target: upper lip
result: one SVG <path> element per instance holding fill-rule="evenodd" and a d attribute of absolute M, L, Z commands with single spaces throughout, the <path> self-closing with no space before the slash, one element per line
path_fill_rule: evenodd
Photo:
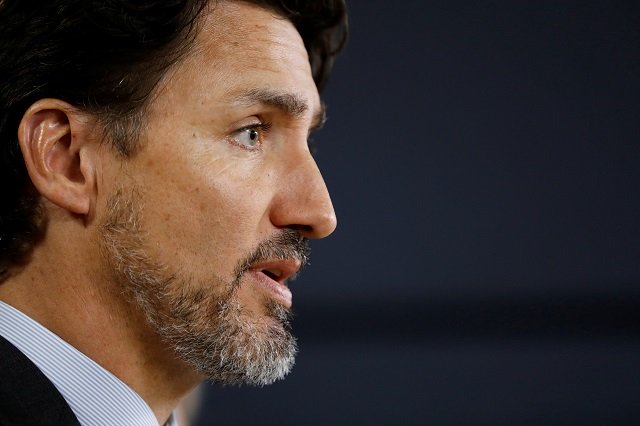
<path fill-rule="evenodd" d="M 264 273 L 275 281 L 281 284 L 285 284 L 288 279 L 296 275 L 301 267 L 301 261 L 296 259 L 287 259 L 283 260 L 278 260 L 259 262 L 252 265 L 248 270 Z"/>

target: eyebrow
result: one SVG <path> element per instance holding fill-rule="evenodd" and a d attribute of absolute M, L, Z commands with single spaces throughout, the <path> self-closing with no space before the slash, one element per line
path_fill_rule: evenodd
<path fill-rule="evenodd" d="M 241 105 L 248 106 L 255 104 L 264 104 L 278 109 L 295 118 L 300 118 L 308 111 L 310 107 L 306 100 L 298 94 L 269 89 L 252 89 L 241 93 L 233 102 Z M 313 118 L 310 130 L 314 131 L 322 127 L 326 120 L 326 106 L 322 102 L 320 108 Z"/>

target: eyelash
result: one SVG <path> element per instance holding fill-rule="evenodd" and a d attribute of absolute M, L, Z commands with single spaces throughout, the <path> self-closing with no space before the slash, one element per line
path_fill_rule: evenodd
<path fill-rule="evenodd" d="M 318 149 L 317 145 L 317 141 L 311 135 L 307 137 L 307 142 L 311 155 L 315 157 L 315 156 L 317 153 Z"/>
<path fill-rule="evenodd" d="M 245 126 L 234 131 L 229 138 L 230 143 L 248 151 L 253 151 L 259 149 L 260 145 L 262 145 L 264 137 L 272 126 L 272 123 L 268 122 L 261 122 Z M 239 134 L 248 130 L 258 130 L 259 134 L 258 142 L 255 147 L 252 148 L 237 142 L 234 138 L 233 135 Z"/>
<path fill-rule="evenodd" d="M 248 151 L 252 151 L 259 148 L 260 145 L 262 145 L 264 137 L 268 132 L 272 126 L 272 123 L 268 122 L 263 122 L 259 123 L 253 124 L 240 128 L 233 132 L 233 134 L 238 134 L 244 131 L 253 129 L 257 129 L 260 131 L 259 142 L 256 148 L 250 148 L 246 146 L 235 141 L 233 137 L 229 137 L 230 143 Z M 317 152 L 317 144 L 315 140 L 310 133 L 307 139 L 307 143 L 312 156 L 315 156 Z"/>

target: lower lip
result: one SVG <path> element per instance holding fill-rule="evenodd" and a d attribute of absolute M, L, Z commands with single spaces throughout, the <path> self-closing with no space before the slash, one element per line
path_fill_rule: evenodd
<path fill-rule="evenodd" d="M 272 279 L 268 276 L 260 271 L 249 271 L 249 274 L 255 278 L 260 288 L 267 291 L 271 297 L 275 299 L 285 306 L 290 308 L 292 304 L 292 294 L 288 287 Z"/>

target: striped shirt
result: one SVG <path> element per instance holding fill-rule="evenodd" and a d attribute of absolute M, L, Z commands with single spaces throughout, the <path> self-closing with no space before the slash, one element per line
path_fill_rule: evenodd
<path fill-rule="evenodd" d="M 54 385 L 63 396 L 82 426 L 158 426 L 158 422 L 152 410 L 139 395 L 118 378 L 37 322 L 11 306 L 0 301 L 0 334 L 28 357 Z M 165 426 L 178 426 L 173 414 L 167 422 Z"/>

